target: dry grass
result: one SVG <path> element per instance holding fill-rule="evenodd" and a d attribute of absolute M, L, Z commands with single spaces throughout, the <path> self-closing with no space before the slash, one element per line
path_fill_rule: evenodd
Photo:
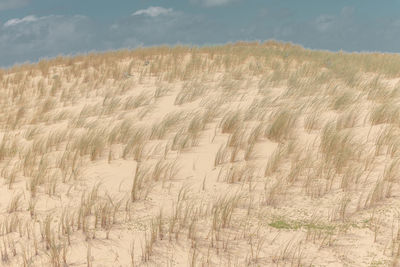
<path fill-rule="evenodd" d="M 281 109 L 271 115 L 270 119 L 271 123 L 265 131 L 265 137 L 266 137 L 274 141 L 282 142 L 284 140 L 290 138 L 291 134 L 296 123 L 297 118 L 296 114 L 295 114 L 287 109 Z"/>
<path fill-rule="evenodd" d="M 186 103 L 193 102 L 206 93 L 207 89 L 206 87 L 199 82 L 195 81 L 189 81 L 191 82 L 187 82 L 183 85 L 181 90 L 176 97 L 175 100 L 174 104 L 177 105 L 181 105 Z"/>
<path fill-rule="evenodd" d="M 397 105 L 393 103 L 390 102 L 386 103 L 380 104 L 374 107 L 371 113 L 370 117 L 370 121 L 372 125 L 380 124 L 385 123 L 394 124 L 398 124 L 399 122 L 399 114 L 400 110 L 398 105 Z"/>

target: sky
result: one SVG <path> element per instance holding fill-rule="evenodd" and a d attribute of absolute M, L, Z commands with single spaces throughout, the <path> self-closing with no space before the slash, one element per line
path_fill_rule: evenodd
<path fill-rule="evenodd" d="M 351 52 L 385 52 L 396 53 L 400 52 L 400 0 L 230 0 L 7 0 L 0 0 L 0 67 L 6 67 L 25 62 L 35 62 L 43 58 L 50 58 L 59 55 L 71 55 L 90 52 L 159 45 L 215 45 L 238 41 L 265 41 L 271 39 L 299 44 L 307 48 L 336 51 L 341 50 Z"/>

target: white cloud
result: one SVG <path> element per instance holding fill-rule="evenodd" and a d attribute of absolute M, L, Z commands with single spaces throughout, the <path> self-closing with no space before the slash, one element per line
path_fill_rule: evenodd
<path fill-rule="evenodd" d="M 148 15 L 146 16 L 156 17 L 161 15 L 165 15 L 169 14 L 173 12 L 173 9 L 171 8 L 167 8 L 150 6 L 150 7 L 146 9 L 142 9 L 137 11 L 132 14 L 133 16 L 142 15 Z"/>
<path fill-rule="evenodd" d="M 37 17 L 33 15 L 29 15 L 21 19 L 16 18 L 8 20 L 8 21 L 4 23 L 4 27 L 8 27 L 17 25 L 18 24 L 23 23 L 34 22 L 38 20 L 38 18 Z"/>
<path fill-rule="evenodd" d="M 0 0 L 0 10 L 14 9 L 17 8 L 22 7 L 28 4 L 29 2 L 29 0 Z"/>

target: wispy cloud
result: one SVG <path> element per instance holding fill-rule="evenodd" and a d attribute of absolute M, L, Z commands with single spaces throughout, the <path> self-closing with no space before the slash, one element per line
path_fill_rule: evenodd
<path fill-rule="evenodd" d="M 194 3 L 202 5 L 208 7 L 220 6 L 228 4 L 233 2 L 237 2 L 239 0 L 191 0 L 192 3 Z"/>
<path fill-rule="evenodd" d="M 138 10 L 131 15 L 135 16 L 142 15 L 146 15 L 152 17 L 157 17 L 157 16 L 170 14 L 174 11 L 173 10 L 172 8 L 166 8 L 155 6 L 151 6 L 146 9 L 144 9 Z"/>
<path fill-rule="evenodd" d="M 13 9 L 22 7 L 28 4 L 29 4 L 30 0 L 0 0 L 0 10 L 2 10 Z"/>
<path fill-rule="evenodd" d="M 7 21 L 4 23 L 4 27 L 7 27 L 14 26 L 21 23 L 25 23 L 34 22 L 38 20 L 38 18 L 37 17 L 33 15 L 29 15 L 21 19 L 17 18 L 11 19 Z"/>
<path fill-rule="evenodd" d="M 78 15 L 73 16 L 53 15 L 39 17 L 32 15 L 19 19 L 13 19 L 6 22 L 0 29 L 0 57 L 2 60 L 1 64 L 6 65 L 16 62 L 23 62 L 27 60 L 37 59 L 46 56 L 51 57 L 62 53 L 64 54 L 82 52 L 92 48 L 97 41 L 93 41 L 93 28 L 90 21 L 87 17 Z"/>

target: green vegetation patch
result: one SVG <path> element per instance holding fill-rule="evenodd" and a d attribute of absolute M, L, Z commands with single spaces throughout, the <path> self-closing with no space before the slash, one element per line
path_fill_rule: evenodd
<path fill-rule="evenodd" d="M 333 231 L 336 227 L 337 226 L 333 225 L 319 223 L 299 221 L 287 221 L 281 218 L 274 220 L 270 223 L 268 225 L 274 228 L 279 229 L 296 230 L 302 228 L 309 229 L 322 230 L 329 231 Z"/>

